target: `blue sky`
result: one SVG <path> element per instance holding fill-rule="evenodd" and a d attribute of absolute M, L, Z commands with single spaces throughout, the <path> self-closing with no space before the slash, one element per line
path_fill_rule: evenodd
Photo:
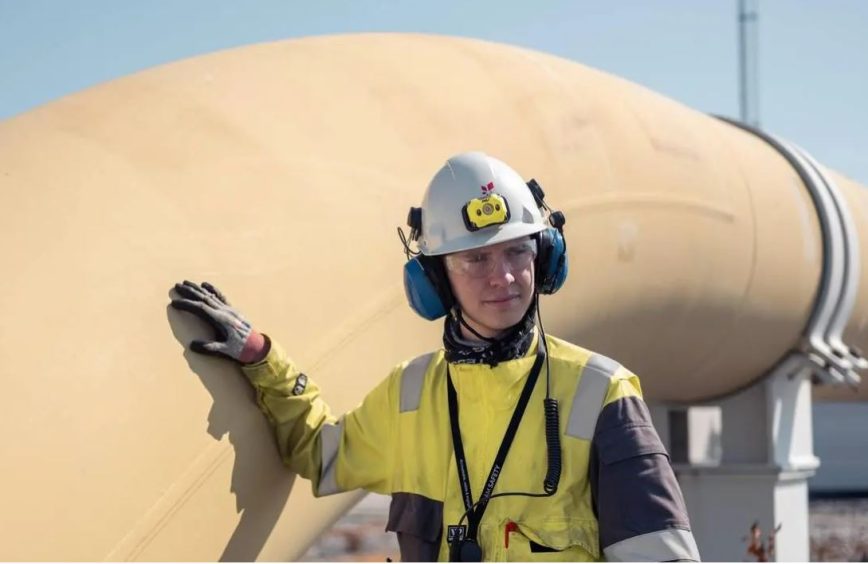
<path fill-rule="evenodd" d="M 413 31 L 473 37 L 520 45 L 562 56 L 637 82 L 699 110 L 738 117 L 737 0 L 667 0 L 583 1 L 439 0 L 430 2 L 367 0 L 247 0 L 0 0 L 0 120 L 83 88 L 156 65 L 230 47 L 300 36 L 367 31 Z M 868 0 L 758 0 L 759 23 L 760 119 L 762 127 L 804 147 L 825 164 L 868 186 Z"/>

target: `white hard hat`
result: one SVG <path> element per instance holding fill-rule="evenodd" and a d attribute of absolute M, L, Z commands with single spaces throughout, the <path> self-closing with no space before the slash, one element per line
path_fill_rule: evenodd
<path fill-rule="evenodd" d="M 451 157 L 432 179 L 424 196 L 421 211 L 421 233 L 419 237 L 419 248 L 424 255 L 435 256 L 487 246 L 540 232 L 548 227 L 530 190 L 521 176 L 504 162 L 480 152 L 468 152 Z"/>

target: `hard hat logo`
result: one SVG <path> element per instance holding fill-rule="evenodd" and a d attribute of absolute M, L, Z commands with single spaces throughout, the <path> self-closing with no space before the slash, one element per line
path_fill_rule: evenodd
<path fill-rule="evenodd" d="M 483 198 L 484 197 L 490 194 L 494 189 L 494 182 L 490 182 L 486 185 L 481 186 L 482 194 Z"/>
<path fill-rule="evenodd" d="M 501 196 L 497 194 L 491 194 L 481 198 L 476 198 L 471 200 L 465 204 L 462 209 L 462 214 L 465 225 L 469 231 L 474 232 L 480 229 L 494 225 L 506 224 L 510 218 L 510 212 L 507 201 Z M 493 188 L 493 182 L 488 185 Z M 483 191 L 487 187 L 483 187 Z"/>

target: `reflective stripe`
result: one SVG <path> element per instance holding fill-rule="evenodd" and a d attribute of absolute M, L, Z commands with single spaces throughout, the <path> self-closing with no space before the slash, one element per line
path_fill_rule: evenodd
<path fill-rule="evenodd" d="M 400 413 L 417 410 L 420 403 L 424 378 L 427 368 L 434 353 L 432 352 L 416 358 L 407 365 L 402 374 L 400 397 Z"/>
<path fill-rule="evenodd" d="M 590 440 L 593 436 L 596 425 L 611 379 L 620 368 L 619 364 L 613 360 L 602 355 L 595 354 L 589 359 L 582 372 L 580 382 L 575 394 L 566 430 L 567 435 L 582 439 Z"/>
<path fill-rule="evenodd" d="M 691 532 L 683 529 L 666 529 L 629 538 L 614 544 L 604 549 L 604 553 L 608 561 L 671 561 L 675 560 L 700 561 L 699 551 Z"/>
<path fill-rule="evenodd" d="M 341 492 L 336 483 L 336 464 L 339 447 L 343 430 L 343 421 L 342 419 L 335 424 L 331 424 L 327 423 L 322 426 L 320 433 L 321 455 L 321 464 L 320 479 L 317 494 L 321 496 L 329 495 Z"/>

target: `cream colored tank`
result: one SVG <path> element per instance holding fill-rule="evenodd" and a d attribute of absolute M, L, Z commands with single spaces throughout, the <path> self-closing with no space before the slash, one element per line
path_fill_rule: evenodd
<path fill-rule="evenodd" d="M 400 278 L 404 257 L 394 230 L 418 202 L 430 177 L 448 156 L 466 150 L 482 149 L 542 183 L 550 203 L 566 212 L 570 275 L 562 292 L 542 302 L 547 331 L 615 357 L 641 375 L 647 398 L 692 401 L 732 392 L 757 379 L 796 344 L 812 308 L 823 261 L 818 221 L 810 199 L 791 167 L 761 140 L 626 81 L 549 55 L 467 39 L 390 34 L 310 38 L 241 48 L 160 67 L 75 94 L 0 124 L 0 244 L 5 268 L 0 283 L 0 373 L 4 386 L 0 407 L 3 560 L 140 560 L 293 559 L 302 553 L 313 537 L 356 498 L 350 495 L 313 501 L 308 483 L 285 472 L 241 373 L 229 363 L 185 352 L 184 344 L 205 331 L 194 318 L 168 309 L 170 286 L 181 279 L 213 281 L 260 328 L 282 343 L 320 384 L 336 413 L 352 407 L 399 361 L 439 346 L 441 325 L 417 318 L 406 305 Z M 848 338 L 867 350 L 865 274 Z M 848 181 L 844 187 L 863 234 L 868 221 L 864 189 Z"/>

